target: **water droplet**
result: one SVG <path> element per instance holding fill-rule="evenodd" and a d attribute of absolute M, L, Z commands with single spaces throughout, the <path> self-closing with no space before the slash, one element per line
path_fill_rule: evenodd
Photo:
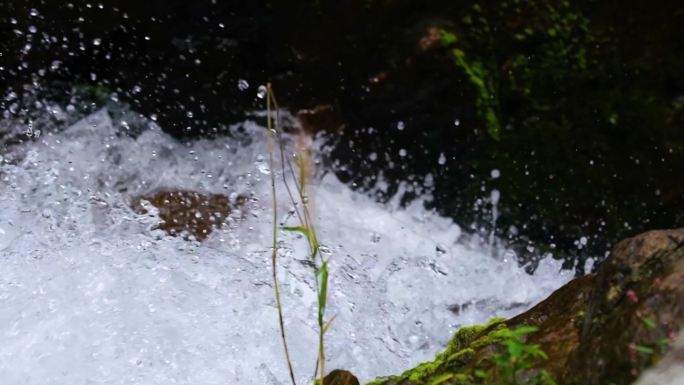
<path fill-rule="evenodd" d="M 100 38 L 95 38 L 92 43 L 93 43 L 94 46 L 100 46 L 102 41 L 101 40 Z"/>
<path fill-rule="evenodd" d="M 500 170 L 496 169 L 492 169 L 490 173 L 492 179 L 496 179 L 500 177 L 501 175 Z"/>
<path fill-rule="evenodd" d="M 404 122 L 403 121 L 399 121 L 397 124 L 397 129 L 400 130 L 404 130 L 405 126 Z"/>
<path fill-rule="evenodd" d="M 266 95 L 267 94 L 267 90 L 266 86 L 262 85 L 261 84 L 258 88 L 257 92 L 257 96 L 259 99 L 263 99 Z"/>
<path fill-rule="evenodd" d="M 440 155 L 438 159 L 438 164 L 440 165 L 445 165 L 447 160 L 445 155 L 443 154 L 445 153 L 440 153 Z"/>
<path fill-rule="evenodd" d="M 30 33 L 35 33 L 37 32 L 37 28 L 34 26 L 29 26 L 29 28 L 28 28 Z"/>
<path fill-rule="evenodd" d="M 460 126 L 461 122 L 460 123 L 460 119 L 455 119 L 454 121 L 454 125 L 456 126 Z"/>
<path fill-rule="evenodd" d="M 400 148 L 399 154 L 401 157 L 405 157 L 407 154 L 407 150 L 402 148 L 401 150 Z"/>
<path fill-rule="evenodd" d="M 376 243 L 376 244 L 380 242 L 381 238 L 381 237 L 378 233 L 372 232 L 370 236 L 370 240 L 372 243 Z"/>
<path fill-rule="evenodd" d="M 500 191 L 495 189 L 491 191 L 490 196 L 491 201 L 492 205 L 497 205 L 500 199 Z"/>
<path fill-rule="evenodd" d="M 238 82 L 238 88 L 240 91 L 244 91 L 248 89 L 249 88 L 249 84 L 246 80 L 242 79 L 239 79 Z"/>

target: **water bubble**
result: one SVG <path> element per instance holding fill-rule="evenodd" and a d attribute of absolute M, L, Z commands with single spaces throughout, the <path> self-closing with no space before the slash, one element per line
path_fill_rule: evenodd
<path fill-rule="evenodd" d="M 368 156 L 369 160 L 373 161 L 377 160 L 378 156 L 377 157 L 377 153 L 373 152 Z"/>
<path fill-rule="evenodd" d="M 454 121 L 454 125 L 456 126 L 460 126 L 461 122 L 460 123 L 460 119 L 455 119 Z"/>
<path fill-rule="evenodd" d="M 397 129 L 400 130 L 404 130 L 405 126 L 404 122 L 403 121 L 399 121 L 397 124 Z"/>
<path fill-rule="evenodd" d="M 240 91 L 244 91 L 248 89 L 249 88 L 249 84 L 246 80 L 242 79 L 239 79 L 238 82 L 238 88 Z"/>
<path fill-rule="evenodd" d="M 496 169 L 492 169 L 490 173 L 492 179 L 496 179 L 500 177 L 501 175 L 500 170 Z"/>
<path fill-rule="evenodd" d="M 267 94 L 267 90 L 266 86 L 262 85 L 261 84 L 258 88 L 257 92 L 257 96 L 259 99 L 263 99 L 266 95 Z"/>
<path fill-rule="evenodd" d="M 95 46 L 100 46 L 102 41 L 101 40 L 100 38 L 94 38 L 92 44 Z"/>
<path fill-rule="evenodd" d="M 35 33 L 37 32 L 37 28 L 34 26 L 29 26 L 28 30 L 29 30 L 30 33 Z"/>
<path fill-rule="evenodd" d="M 446 164 L 447 159 L 444 153 L 440 153 L 440 155 L 438 159 L 438 163 L 439 165 L 443 165 Z"/>
<path fill-rule="evenodd" d="M 376 243 L 376 244 L 380 242 L 381 238 L 380 234 L 373 232 L 372 232 L 370 236 L 370 240 L 372 243 Z"/>
<path fill-rule="evenodd" d="M 399 154 L 401 157 L 405 157 L 407 154 L 407 150 L 402 148 L 401 150 L 400 148 Z"/>

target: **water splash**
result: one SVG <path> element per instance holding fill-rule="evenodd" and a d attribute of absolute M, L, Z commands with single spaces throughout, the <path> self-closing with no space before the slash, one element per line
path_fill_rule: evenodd
<path fill-rule="evenodd" d="M 47 132 L 32 142 L 14 146 L 0 165 L 0 368 L 0 377 L 7 383 L 43 384 L 56 383 L 145 383 L 242 384 L 285 383 L 287 376 L 280 343 L 269 268 L 271 219 L 268 179 L 258 161 L 266 155 L 265 129 L 250 121 L 231 127 L 232 137 L 181 144 L 165 134 L 151 121 L 136 137 L 125 134 L 103 109 L 62 131 Z M 329 172 L 310 191 L 311 206 L 315 208 L 319 236 L 332 256 L 328 312 L 337 316 L 328 336 L 328 368 L 341 367 L 355 371 L 363 382 L 379 375 L 394 374 L 430 358 L 446 345 L 455 328 L 494 317 L 513 315 L 537 302 L 569 278 L 552 259 L 543 260 L 533 276 L 524 273 L 513 257 L 496 260 L 485 251 L 459 243 L 461 229 L 452 221 L 424 209 L 420 199 L 402 209 L 396 201 L 384 205 L 343 185 Z M 183 190 L 249 196 L 242 218 L 234 219 L 201 244 L 167 236 L 155 227 L 159 219 L 153 212 L 139 216 L 128 207 L 130 197 L 160 190 Z M 280 277 L 286 320 L 295 369 L 302 384 L 310 379 L 316 355 L 315 291 L 304 240 L 292 233 L 281 233 L 279 248 Z M 282 187 L 278 190 L 281 214 L 291 210 Z"/>

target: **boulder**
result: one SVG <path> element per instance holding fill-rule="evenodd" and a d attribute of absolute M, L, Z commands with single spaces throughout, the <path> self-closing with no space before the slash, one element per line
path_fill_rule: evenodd
<path fill-rule="evenodd" d="M 492 357 L 504 350 L 499 331 L 527 326 L 537 327 L 538 331 L 525 336 L 524 344 L 537 346 L 547 354 L 547 359 L 537 359 L 535 364 L 520 373 L 522 379 L 535 377 L 542 372 L 548 374 L 560 385 L 620 385 L 633 383 L 640 373 L 660 360 L 667 352 L 684 323 L 684 229 L 648 232 L 620 242 L 595 274 L 578 277 L 526 312 L 508 320 L 496 319 L 486 325 L 463 328 L 456 333 L 446 350 L 438 355 L 434 361 L 425 363 L 398 376 L 392 376 L 373 381 L 372 385 L 469 384 L 484 384 L 483 373 L 490 371 L 494 365 Z"/>
<path fill-rule="evenodd" d="M 146 204 L 150 204 L 156 208 L 160 219 L 159 228 L 173 236 L 191 236 L 200 241 L 204 240 L 214 229 L 222 227 L 225 221 L 235 209 L 243 206 L 246 198 L 240 195 L 233 203 L 226 195 L 212 194 L 207 195 L 191 191 L 161 191 L 152 195 L 135 197 L 132 201 L 131 206 L 138 214 L 148 214 L 150 207 Z"/>

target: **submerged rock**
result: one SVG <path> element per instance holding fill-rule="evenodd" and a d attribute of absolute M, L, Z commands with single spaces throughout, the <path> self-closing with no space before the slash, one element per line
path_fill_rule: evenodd
<path fill-rule="evenodd" d="M 532 366 L 521 371 L 518 375 L 524 379 L 547 373 L 560 385 L 631 384 L 642 371 L 656 363 L 667 351 L 684 322 L 684 229 L 648 232 L 620 242 L 596 274 L 579 277 L 562 287 L 542 302 L 526 312 L 509 320 L 495 319 L 486 325 L 463 328 L 456 333 L 448 347 L 431 362 L 424 363 L 399 375 L 373 381 L 372 385 L 394 385 L 487 383 L 483 374 L 491 371 L 494 365 L 492 357 L 503 350 L 499 330 L 524 326 L 535 326 L 539 331 L 529 335 L 524 342 L 531 346 L 536 345 L 547 354 L 547 360 L 537 359 Z"/>
<path fill-rule="evenodd" d="M 159 228 L 173 236 L 191 236 L 200 241 L 204 240 L 214 229 L 222 227 L 225 221 L 235 209 L 244 205 L 245 197 L 239 196 L 233 203 L 227 196 L 218 194 L 206 195 L 190 191 L 162 191 L 150 196 L 143 196 L 134 198 L 131 205 L 135 211 L 141 214 L 149 213 L 150 209 L 148 203 L 157 208 L 160 221 Z"/>

